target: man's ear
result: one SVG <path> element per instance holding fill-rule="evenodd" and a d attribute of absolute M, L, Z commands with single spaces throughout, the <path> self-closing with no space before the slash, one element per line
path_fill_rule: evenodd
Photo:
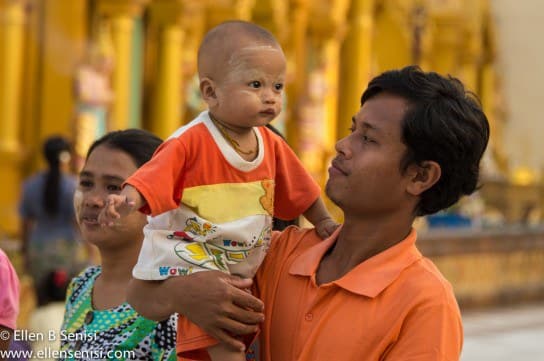
<path fill-rule="evenodd" d="M 419 196 L 424 192 L 429 189 L 435 184 L 437 183 L 441 176 L 441 167 L 437 162 L 433 161 L 424 161 L 419 164 L 410 165 L 408 171 L 410 176 L 409 183 L 407 187 L 407 192 L 415 196 Z"/>
<path fill-rule="evenodd" d="M 200 87 L 201 95 L 203 99 L 208 105 L 209 107 L 213 107 L 217 102 L 216 87 L 215 82 L 211 79 L 207 77 L 203 77 L 200 81 Z"/>

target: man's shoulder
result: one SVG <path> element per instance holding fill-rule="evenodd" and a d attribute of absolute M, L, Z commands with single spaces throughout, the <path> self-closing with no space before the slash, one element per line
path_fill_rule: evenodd
<path fill-rule="evenodd" d="M 277 231 L 273 232 L 272 237 L 271 244 L 266 256 L 262 264 L 259 268 L 256 276 L 257 282 L 263 291 L 265 284 L 270 284 L 271 279 L 279 275 L 278 270 L 284 266 L 292 263 L 299 255 L 312 246 L 321 241 L 314 229 L 300 228 L 296 226 L 290 226 L 281 232 Z"/>
<path fill-rule="evenodd" d="M 452 286 L 448 280 L 444 277 L 440 271 L 432 261 L 426 257 L 422 257 L 405 270 L 403 277 L 401 277 L 403 283 L 402 286 L 405 292 L 421 297 L 433 302 L 447 302 L 445 303 L 455 302 L 455 298 Z"/>
<path fill-rule="evenodd" d="M 85 269 L 81 271 L 78 275 L 72 278 L 68 287 L 67 295 L 68 299 L 72 302 L 80 296 L 84 292 L 86 288 L 92 287 L 96 278 L 101 272 L 101 266 L 90 266 Z"/>
<path fill-rule="evenodd" d="M 297 226 L 290 226 L 281 232 L 277 231 L 273 232 L 272 239 L 272 245 L 269 252 L 279 252 L 283 254 L 296 253 L 300 253 L 321 241 L 321 239 L 316 233 L 314 228 L 301 228 Z"/>

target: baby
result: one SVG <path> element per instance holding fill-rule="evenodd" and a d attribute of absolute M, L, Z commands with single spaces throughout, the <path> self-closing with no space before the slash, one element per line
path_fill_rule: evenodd
<path fill-rule="evenodd" d="M 148 224 L 144 229 L 145 238 L 133 276 L 145 280 L 157 280 L 209 270 L 216 270 L 251 278 L 264 258 L 271 236 L 272 218 L 293 219 L 302 214 L 312 223 L 320 236 L 325 239 L 337 226 L 328 213 L 320 196 L 320 189 L 285 142 L 266 127 L 281 111 L 286 68 L 286 59 L 280 46 L 271 33 L 257 25 L 241 21 L 230 21 L 219 25 L 208 32 L 204 38 L 198 52 L 198 66 L 201 94 L 209 108 L 188 124 L 178 129 L 157 151 L 152 159 L 127 180 L 120 194 L 109 197 L 107 206 L 100 216 L 100 223 L 112 226 L 117 218 L 137 209 L 150 215 Z M 178 355 L 193 359 L 208 359 L 226 361 L 245 361 L 244 352 L 230 349 L 207 335 L 196 326 L 181 317 L 178 329 Z"/>

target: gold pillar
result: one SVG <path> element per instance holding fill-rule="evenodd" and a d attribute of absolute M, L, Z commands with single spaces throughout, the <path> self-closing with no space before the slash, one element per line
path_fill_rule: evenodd
<path fill-rule="evenodd" d="M 19 1 L 1 0 L 0 3 L 0 151 L 12 153 L 17 150 L 19 145 L 18 139 L 19 111 L 19 104 L 22 74 L 22 65 L 24 40 L 24 1 Z"/>
<path fill-rule="evenodd" d="M 323 145 L 322 143 L 324 159 L 323 160 L 326 164 L 330 155 L 335 153 L 334 148 L 337 138 L 339 93 L 340 87 L 339 81 L 341 46 L 343 42 L 347 31 L 347 18 L 350 1 L 346 0 L 338 0 L 331 4 L 328 2 L 315 2 L 312 4 L 311 19 L 309 26 L 312 39 L 317 45 L 317 54 L 318 62 L 322 68 L 325 82 L 324 87 L 324 94 Z"/>
<path fill-rule="evenodd" d="M 0 79 L 2 79 L 0 89 L 0 174 L 2 174 L 2 190 L 0 194 L 0 231 L 10 235 L 15 235 L 17 231 L 17 203 L 19 195 L 19 186 L 21 179 L 20 167 L 21 161 L 19 138 L 22 72 L 24 37 L 25 1 L 0 0 Z"/>
<path fill-rule="evenodd" d="M 307 72 L 307 81 L 303 83 L 304 87 L 300 95 L 297 94 L 295 120 L 291 125 L 296 124 L 295 133 L 298 139 L 295 146 L 299 156 L 306 168 L 319 183 L 323 185 L 325 178 L 325 167 L 334 151 L 334 144 L 336 140 L 339 66 L 340 48 L 346 29 L 345 25 L 347 12 L 349 5 L 349 1 L 337 1 L 331 5 L 325 1 L 308 3 L 308 41 L 305 45 L 308 49 L 306 68 L 296 75 Z M 295 82 L 301 82 L 301 80 L 295 78 Z"/>
<path fill-rule="evenodd" d="M 235 0 L 235 18 L 243 20 L 250 21 L 252 17 L 252 10 L 255 4 L 255 0 Z"/>
<path fill-rule="evenodd" d="M 24 11 L 25 1 L 0 0 L 0 174 L 2 174 L 2 181 L 3 189 L 0 193 L 0 230 L 10 235 L 14 235 L 17 231 L 17 220 L 16 207 L 19 191 L 21 157 L 19 155 L 20 148 L 18 138 L 18 129 L 20 122 L 20 95 L 22 77 L 23 40 L 25 15 Z"/>
<path fill-rule="evenodd" d="M 131 59 L 134 22 L 134 18 L 138 16 L 142 13 L 144 6 L 149 0 L 101 0 L 98 4 L 98 11 L 102 18 L 101 20 L 108 24 L 111 30 L 111 34 L 115 55 L 112 81 L 114 96 L 109 122 L 109 130 L 126 129 L 129 125 L 130 87 L 130 72 L 132 67 L 132 63 Z"/>
<path fill-rule="evenodd" d="M 115 65 L 113 73 L 112 85 L 115 95 L 111 112 L 110 125 L 110 130 L 123 129 L 128 127 L 129 121 L 130 82 L 131 59 L 133 20 L 131 16 L 127 15 L 119 15 L 111 19 L 112 38 L 115 52 Z"/>
<path fill-rule="evenodd" d="M 157 80 L 154 94 L 153 95 L 154 99 L 152 115 L 153 119 L 151 123 L 151 131 L 163 138 L 171 134 L 182 122 L 181 115 L 182 103 L 183 105 L 182 95 L 183 83 L 181 67 L 182 61 L 182 46 L 184 38 L 184 33 L 180 26 L 176 25 L 168 25 L 163 27 L 160 32 L 158 68 Z"/>
<path fill-rule="evenodd" d="M 210 29 L 215 26 L 224 21 L 237 19 L 240 20 L 251 21 L 254 7 L 256 2 L 255 0 L 224 0 L 222 1 L 212 0 L 201 1 L 205 6 L 207 29 Z"/>
<path fill-rule="evenodd" d="M 39 124 L 34 141 L 40 144 L 43 139 L 52 134 L 63 134 L 67 136 L 71 136 L 75 102 L 73 91 L 74 87 L 74 75 L 77 64 L 82 60 L 86 45 L 87 38 L 86 29 L 86 5 L 80 1 L 48 0 L 40 4 L 42 15 L 42 29 L 36 29 L 43 32 L 36 40 L 42 42 L 41 47 L 40 78 L 37 85 L 39 89 L 38 99 L 40 112 L 38 116 Z M 41 160 L 41 151 L 36 151 L 34 156 Z"/>
<path fill-rule="evenodd" d="M 334 148 L 337 138 L 338 113 L 339 81 L 340 59 L 341 39 L 343 36 L 339 34 L 337 36 L 326 40 L 323 46 L 322 53 L 324 58 L 326 59 L 325 66 L 326 91 L 324 99 L 324 125 L 323 129 L 324 135 L 323 139 L 324 163 L 328 162 L 329 156 L 335 152 Z"/>
<path fill-rule="evenodd" d="M 22 92 L 25 96 L 24 106 L 21 107 L 20 126 L 21 124 L 20 134 L 23 162 L 21 170 L 23 177 L 29 175 L 38 168 L 38 161 L 40 157 L 40 145 L 37 139 L 41 139 L 39 132 L 41 127 L 40 110 L 41 100 L 39 84 L 42 63 L 41 61 L 42 37 L 40 33 L 41 28 L 40 24 L 44 6 L 43 2 L 33 1 L 27 8 L 26 22 L 27 30 L 24 53 L 24 57 L 22 87 Z"/>
<path fill-rule="evenodd" d="M 358 110 L 360 106 L 360 98 L 368 83 L 371 71 L 373 28 L 373 17 L 375 0 L 352 0 L 348 18 L 348 31 L 344 40 L 341 52 L 339 96 L 337 134 L 338 138 L 343 138 L 349 133 L 349 129 L 351 125 L 351 118 Z"/>
<path fill-rule="evenodd" d="M 147 124 L 151 131 L 164 138 L 168 136 L 183 123 L 183 117 L 185 100 L 184 57 L 184 50 L 188 29 L 198 22 L 202 7 L 197 1 L 162 0 L 153 2 L 150 7 L 152 34 L 158 38 L 155 44 L 157 50 L 156 66 L 154 70 L 154 80 L 151 88 L 152 98 L 150 120 Z"/>
<path fill-rule="evenodd" d="M 298 154 L 300 147 L 300 139 L 298 131 L 298 121 L 300 109 L 300 104 L 305 90 L 305 86 L 307 82 L 307 48 L 308 8 L 309 4 L 308 0 L 295 0 L 292 6 L 292 28 L 290 49 L 291 51 L 289 65 L 291 68 L 288 73 L 293 74 L 293 78 L 289 84 L 287 90 L 288 104 L 290 111 L 286 124 L 286 137 L 288 142 Z"/>

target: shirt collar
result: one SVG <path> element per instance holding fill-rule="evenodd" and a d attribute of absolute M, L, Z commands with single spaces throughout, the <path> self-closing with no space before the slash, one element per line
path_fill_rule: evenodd
<path fill-rule="evenodd" d="M 422 258 L 421 253 L 416 249 L 415 243 L 417 236 L 416 230 L 412 229 L 408 236 L 397 244 L 368 259 L 361 263 L 341 278 L 330 283 L 353 293 L 366 296 L 371 298 L 375 297 L 392 283 L 398 277 L 401 272 L 416 261 Z M 292 275 L 296 275 L 314 277 L 320 262 L 323 256 L 327 251 L 335 243 L 341 228 L 340 226 L 329 238 L 318 243 L 305 251 L 298 256 L 290 267 L 289 272 Z"/>

